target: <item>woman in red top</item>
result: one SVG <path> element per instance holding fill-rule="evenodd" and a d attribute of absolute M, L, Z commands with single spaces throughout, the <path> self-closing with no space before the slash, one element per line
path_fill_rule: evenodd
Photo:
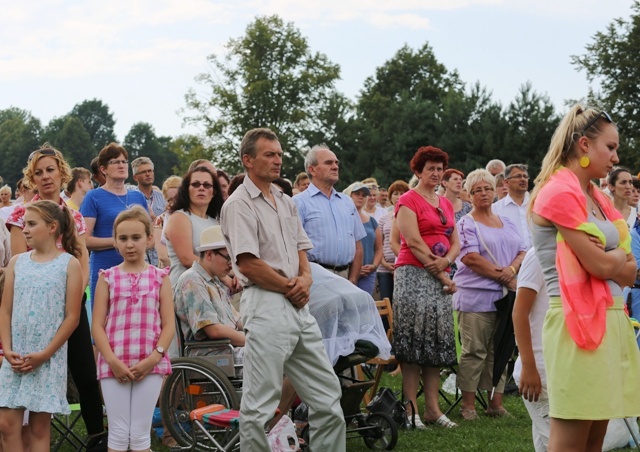
<path fill-rule="evenodd" d="M 438 395 L 440 368 L 455 364 L 456 358 L 451 295 L 455 290 L 455 285 L 449 277 L 449 267 L 458 255 L 460 248 L 452 203 L 445 197 L 438 196 L 436 192 L 448 163 L 448 155 L 439 149 L 429 146 L 419 148 L 410 163 L 412 171 L 419 179 L 418 186 L 401 196 L 396 206 L 395 214 L 401 236 L 401 247 L 396 263 L 394 295 L 394 343 L 395 355 L 401 365 L 404 397 L 411 402 L 416 409 L 413 418 L 416 428 L 425 428 L 417 412 L 416 399 L 420 379 L 422 375 L 425 397 L 425 422 L 448 428 L 457 427 L 441 411 L 438 404 Z"/>

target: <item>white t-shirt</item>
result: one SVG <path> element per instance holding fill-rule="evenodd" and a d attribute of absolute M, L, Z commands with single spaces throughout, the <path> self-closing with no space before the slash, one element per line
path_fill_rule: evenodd
<path fill-rule="evenodd" d="M 542 331 L 544 320 L 549 304 L 549 299 L 542 269 L 535 254 L 535 250 L 532 246 L 527 252 L 520 268 L 518 275 L 517 288 L 528 288 L 537 292 L 537 296 L 531 308 L 529 315 L 529 320 L 531 331 L 531 340 L 537 369 L 540 376 L 542 385 L 546 387 L 546 374 L 543 357 L 542 342 Z M 513 374 L 515 380 L 519 384 L 522 367 L 520 355 L 516 361 Z"/>

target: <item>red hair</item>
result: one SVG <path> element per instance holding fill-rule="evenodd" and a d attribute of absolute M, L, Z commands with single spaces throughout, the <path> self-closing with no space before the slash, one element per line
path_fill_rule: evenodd
<path fill-rule="evenodd" d="M 463 180 L 465 178 L 464 174 L 462 171 L 455 169 L 451 168 L 444 171 L 443 176 L 443 181 L 447 181 L 448 182 L 452 175 L 455 174 L 459 175 Z"/>
<path fill-rule="evenodd" d="M 411 160 L 410 165 L 411 170 L 415 173 L 420 173 L 423 171 L 424 167 L 428 161 L 438 162 L 443 164 L 443 169 L 447 170 L 448 162 L 448 154 L 440 149 L 432 146 L 425 146 L 419 148 Z"/>

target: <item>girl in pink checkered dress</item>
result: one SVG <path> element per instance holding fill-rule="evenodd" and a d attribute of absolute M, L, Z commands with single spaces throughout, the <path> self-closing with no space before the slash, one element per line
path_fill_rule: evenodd
<path fill-rule="evenodd" d="M 92 333 L 99 352 L 97 364 L 109 424 L 108 443 L 109 451 L 148 451 L 150 447 L 150 433 L 153 412 L 161 389 L 163 376 L 171 372 L 169 357 L 164 355 L 175 333 L 174 311 L 171 287 L 168 276 L 168 269 L 159 269 L 145 262 L 146 249 L 153 241 L 149 214 L 140 206 L 135 206 L 120 213 L 114 223 L 114 233 L 115 247 L 125 260 L 122 264 L 101 272 L 96 288 L 92 324 Z"/>

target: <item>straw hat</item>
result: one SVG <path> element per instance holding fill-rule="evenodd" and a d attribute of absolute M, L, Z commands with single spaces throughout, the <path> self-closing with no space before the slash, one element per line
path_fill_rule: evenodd
<path fill-rule="evenodd" d="M 200 245 L 196 249 L 197 252 L 202 252 L 208 250 L 212 250 L 217 249 L 226 248 L 221 228 L 218 224 L 207 228 L 203 230 L 200 236 Z"/>

